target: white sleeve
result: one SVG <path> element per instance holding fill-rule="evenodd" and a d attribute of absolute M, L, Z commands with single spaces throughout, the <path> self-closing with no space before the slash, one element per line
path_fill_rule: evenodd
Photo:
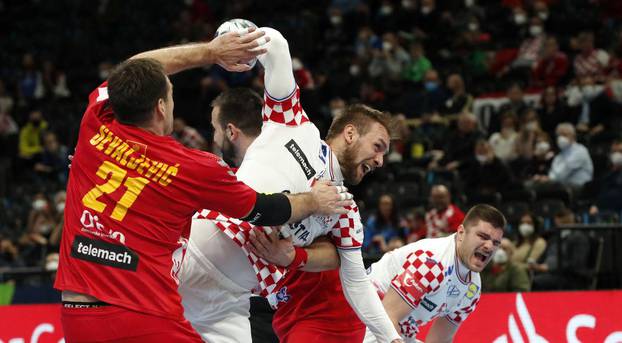
<path fill-rule="evenodd" d="M 338 249 L 341 261 L 340 272 L 340 277 L 345 297 L 362 322 L 369 328 L 376 338 L 378 342 L 389 342 L 401 338 L 385 310 L 380 299 L 365 270 L 363 262 L 362 253 L 360 249 Z"/>
<path fill-rule="evenodd" d="M 266 43 L 267 53 L 258 56 L 258 59 L 265 69 L 264 80 L 266 93 L 274 99 L 282 99 L 291 95 L 296 90 L 296 85 L 293 73 L 291 58 L 287 41 L 279 31 L 268 27 L 263 27 L 259 29 L 267 34 L 265 35 L 270 37 L 270 42 Z"/>

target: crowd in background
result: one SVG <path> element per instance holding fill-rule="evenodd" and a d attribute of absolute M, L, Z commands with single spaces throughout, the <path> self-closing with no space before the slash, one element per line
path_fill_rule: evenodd
<path fill-rule="evenodd" d="M 89 92 L 106 79 L 113 65 L 138 52 L 168 45 L 210 39 L 223 19 L 244 18 L 280 30 L 289 41 L 295 74 L 306 112 L 323 133 L 349 103 L 361 102 L 393 114 L 396 122 L 395 139 L 383 167 L 354 189 L 365 220 L 365 251 L 372 257 L 425 237 L 438 237 L 454 233 L 470 205 L 483 201 L 500 207 L 509 220 L 506 238 L 486 273 L 484 290 L 516 290 L 590 287 L 593 245 L 586 235 L 577 231 L 555 232 L 558 224 L 619 222 L 622 205 L 622 3 L 615 0 L 408 0 L 237 1 L 229 2 L 207 0 L 122 2 L 103 0 L 87 2 L 63 0 L 53 2 L 0 0 L 0 20 L 9 25 L 0 35 L 0 161 L 0 267 L 56 266 L 69 161 Z M 171 77 L 176 89 L 174 136 L 185 145 L 202 150 L 211 150 L 210 105 L 213 98 L 228 87 L 251 87 L 262 93 L 262 68 L 243 73 L 229 73 L 215 65 Z M 574 251 L 573 261 L 559 261 L 560 251 Z"/>

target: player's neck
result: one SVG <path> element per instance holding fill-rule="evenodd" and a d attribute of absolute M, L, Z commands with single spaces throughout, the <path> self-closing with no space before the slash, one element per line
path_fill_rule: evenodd
<path fill-rule="evenodd" d="M 236 155 L 234 161 L 238 167 L 240 166 L 244 158 L 249 147 L 254 141 L 256 138 L 256 136 L 248 136 L 241 132 L 235 145 Z"/>

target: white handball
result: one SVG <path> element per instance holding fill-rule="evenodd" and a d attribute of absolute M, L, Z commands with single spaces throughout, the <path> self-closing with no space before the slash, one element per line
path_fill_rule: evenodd
<path fill-rule="evenodd" d="M 228 32 L 242 32 L 246 33 L 248 28 L 257 28 L 257 25 L 250 21 L 245 19 L 241 19 L 232 19 L 225 22 L 220 25 L 216 31 L 215 37 L 217 37 Z M 241 64 L 245 64 L 253 68 L 257 62 L 257 58 L 253 58 L 252 60 L 246 61 L 240 61 Z"/>

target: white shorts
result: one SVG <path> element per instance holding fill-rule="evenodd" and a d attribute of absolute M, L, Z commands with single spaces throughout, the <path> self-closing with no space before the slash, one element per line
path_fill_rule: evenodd
<path fill-rule="evenodd" d="M 208 260 L 202 257 L 196 246 L 190 241 L 181 273 L 179 290 L 184 308 L 184 314 L 196 331 L 200 334 L 204 341 L 223 343 L 252 343 L 249 318 L 250 298 L 251 294 L 250 290 L 243 288 L 232 281 L 221 272 Z"/>

